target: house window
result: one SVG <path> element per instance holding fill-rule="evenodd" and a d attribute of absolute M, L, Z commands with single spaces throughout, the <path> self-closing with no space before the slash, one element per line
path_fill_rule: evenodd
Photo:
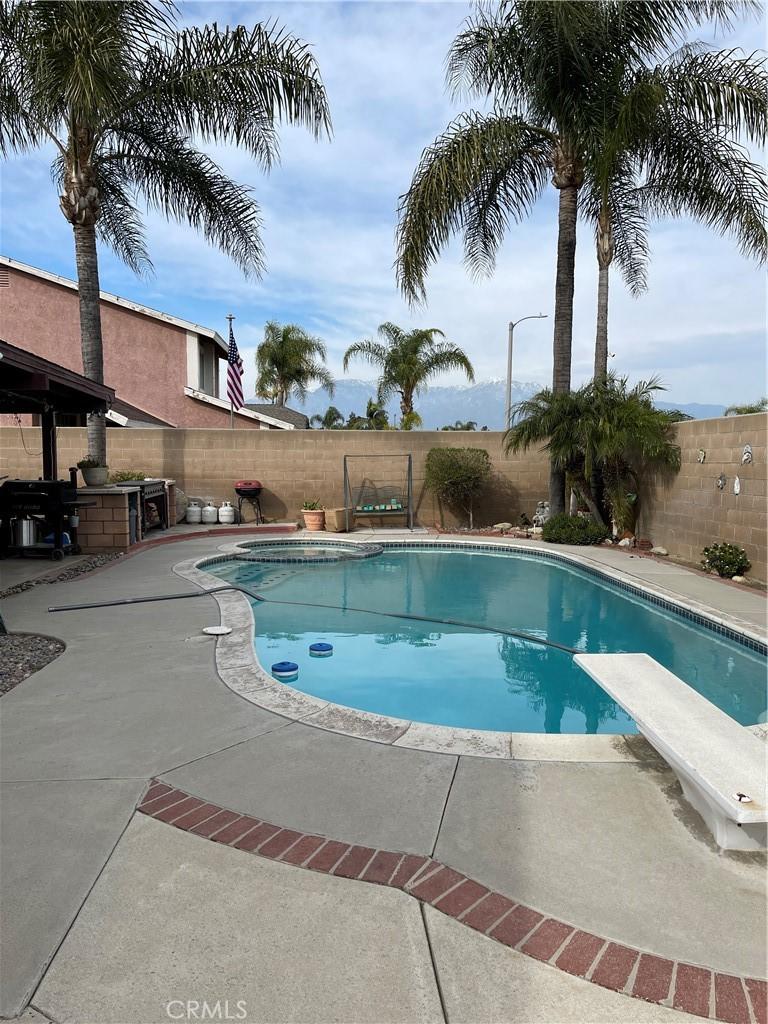
<path fill-rule="evenodd" d="M 218 385 L 218 360 L 214 343 L 208 340 L 200 339 L 198 343 L 199 363 L 199 390 L 213 397 L 218 397 L 219 390 Z"/>

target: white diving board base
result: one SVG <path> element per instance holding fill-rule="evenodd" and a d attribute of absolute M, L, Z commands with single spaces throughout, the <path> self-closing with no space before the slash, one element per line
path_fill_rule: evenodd
<path fill-rule="evenodd" d="M 701 815 L 721 849 L 760 850 L 768 846 L 768 745 L 646 654 L 579 654 L 573 659 L 635 722 L 640 732 L 672 768 L 681 785 L 685 798 Z M 746 795 L 750 801 L 739 802 L 738 794 Z"/>

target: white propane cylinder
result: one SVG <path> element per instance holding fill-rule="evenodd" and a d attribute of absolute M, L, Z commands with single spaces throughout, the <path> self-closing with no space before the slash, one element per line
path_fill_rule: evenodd
<path fill-rule="evenodd" d="M 218 522 L 218 510 L 211 500 L 202 508 L 202 524 L 214 524 Z"/>
<path fill-rule="evenodd" d="M 186 514 L 186 521 L 191 524 L 199 524 L 202 520 L 202 510 L 200 504 L 195 501 L 190 501 L 187 507 Z"/>
<path fill-rule="evenodd" d="M 221 524 L 233 524 L 235 520 L 235 510 L 231 502 L 225 500 L 218 511 L 218 519 Z"/>

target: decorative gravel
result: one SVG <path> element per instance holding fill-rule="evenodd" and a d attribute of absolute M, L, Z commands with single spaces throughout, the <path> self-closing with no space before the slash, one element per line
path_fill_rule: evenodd
<path fill-rule="evenodd" d="M 0 592 L 0 599 L 24 592 L 40 584 L 50 584 L 69 581 L 122 557 L 122 552 L 95 554 L 84 559 L 71 566 L 63 567 L 48 574 L 16 584 Z"/>
<path fill-rule="evenodd" d="M 52 661 L 64 651 L 66 645 L 59 640 L 34 634 L 18 633 L 0 634 L 0 695 L 5 694 L 31 675 Z"/>

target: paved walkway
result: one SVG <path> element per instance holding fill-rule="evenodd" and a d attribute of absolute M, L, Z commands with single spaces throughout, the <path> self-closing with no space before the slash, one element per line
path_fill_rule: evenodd
<path fill-rule="evenodd" d="M 288 828 L 366 847 L 434 857 L 477 882 L 585 931 L 659 956 L 714 968 L 724 976 L 765 975 L 765 859 L 717 851 L 663 763 L 564 764 L 556 762 L 503 762 L 388 747 L 331 733 L 260 710 L 230 692 L 214 673 L 214 641 L 200 632 L 219 618 L 212 598 L 48 615 L 46 605 L 194 589 L 170 573 L 175 561 L 212 552 L 211 537 L 156 547 L 81 580 L 34 589 L 3 602 L 7 627 L 53 633 L 68 642 L 65 654 L 2 699 L 3 859 L 2 1014 L 15 1015 L 29 1002 L 56 1020 L 145 1022 L 167 1020 L 161 999 L 248 999 L 248 1021 L 403 1020 L 625 1021 L 686 1019 L 674 1011 L 612 993 L 508 949 L 398 892 L 262 861 L 134 813 L 153 776 L 213 804 Z M 254 990 L 259 972 L 246 970 L 254 949 L 280 948 L 289 935 L 299 957 L 320 957 L 324 968 L 294 967 L 289 957 L 273 984 Z M 306 890 L 324 929 L 307 922 L 299 940 L 292 900 Z M 392 964 L 369 944 L 390 928 Z M 268 919 L 237 910 L 253 899 L 271 908 Z M 725 586 L 690 574 L 712 601 Z M 369 977 L 376 969 L 389 978 L 383 996 Z M 257 899 L 242 880 L 252 876 L 264 880 Z M 739 615 L 757 615 L 756 605 L 743 603 Z M 302 993 L 287 992 L 288 977 Z"/>

